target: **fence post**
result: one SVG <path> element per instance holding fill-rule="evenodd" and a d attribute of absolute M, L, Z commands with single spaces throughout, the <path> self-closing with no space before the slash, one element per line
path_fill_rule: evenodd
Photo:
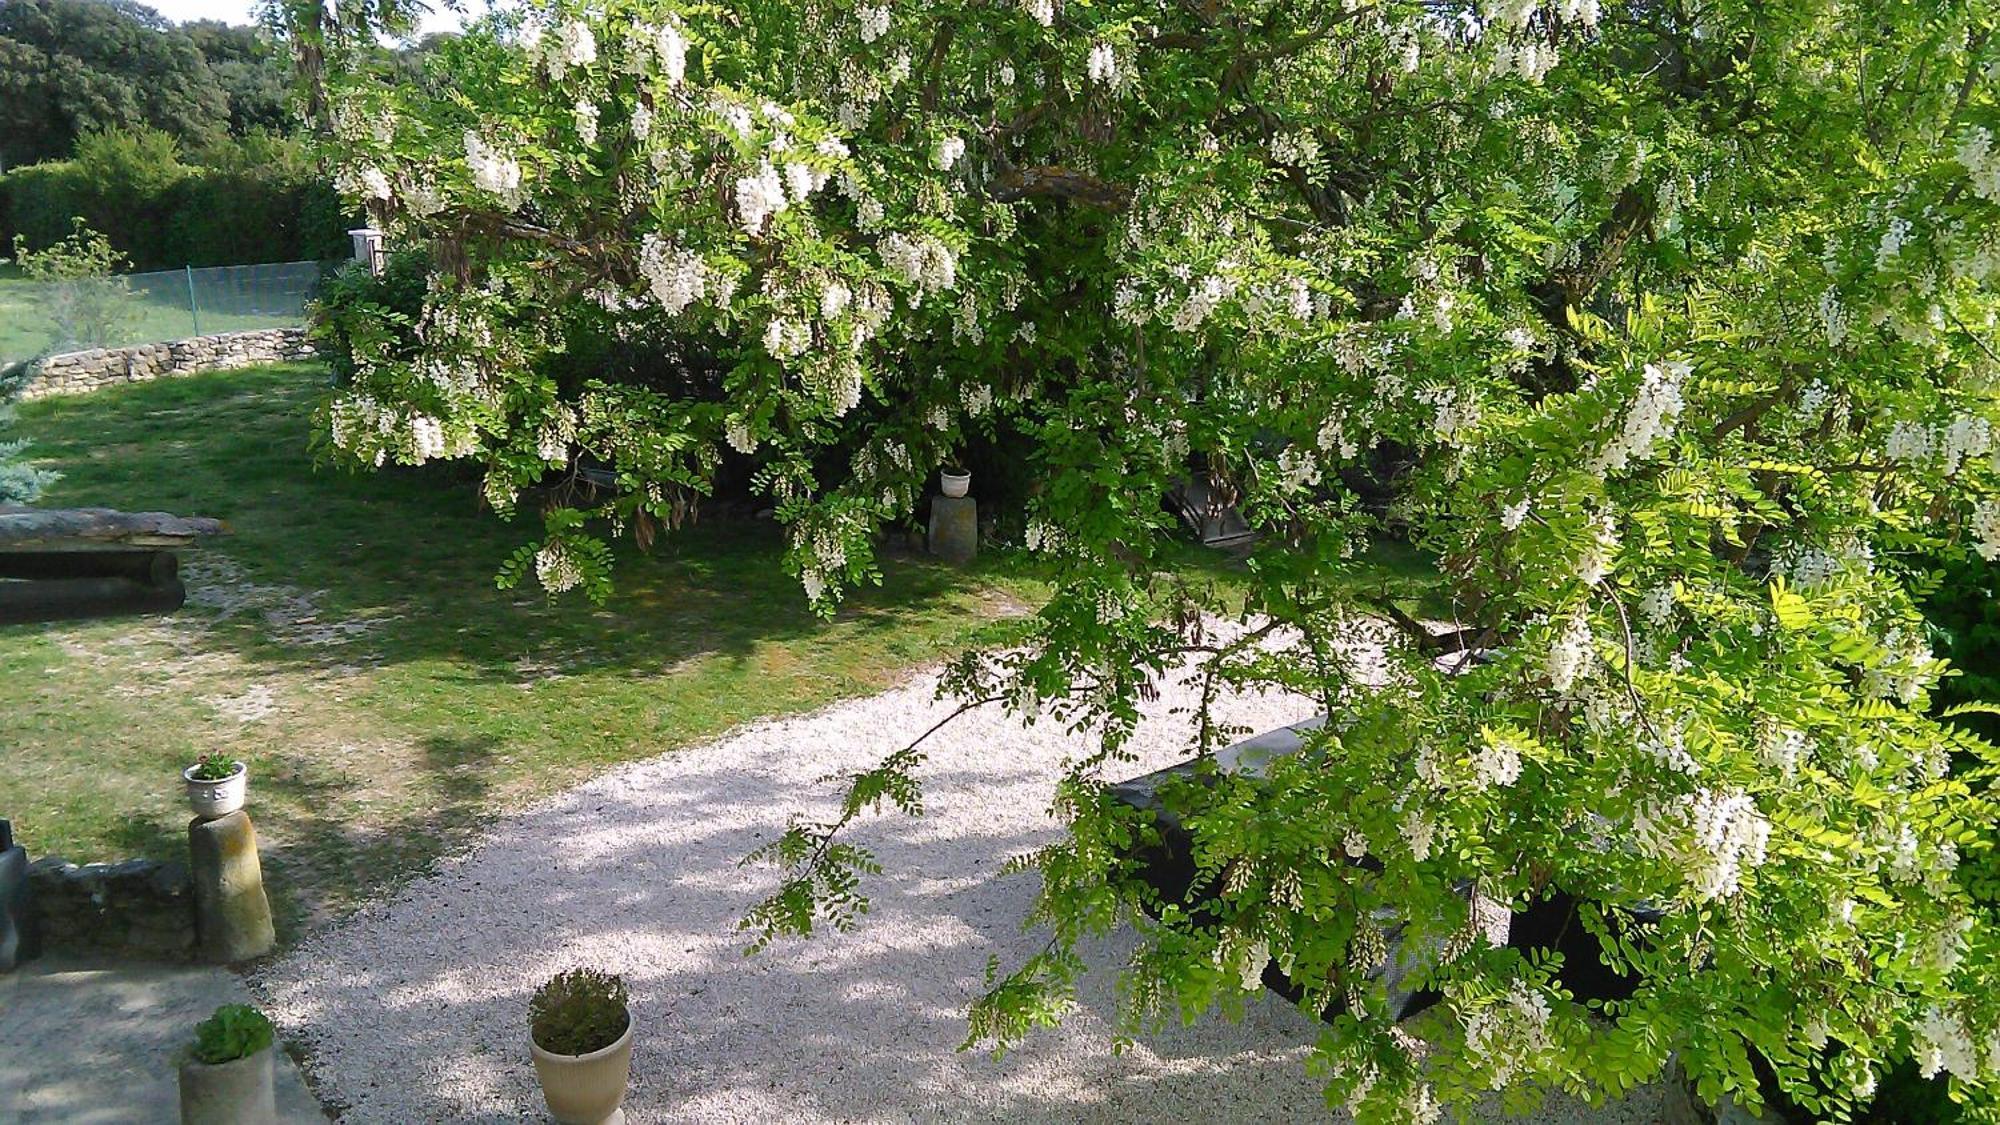
<path fill-rule="evenodd" d="M 198 306 L 191 264 L 184 267 L 194 335 L 198 336 L 202 335 L 200 324 Z"/>

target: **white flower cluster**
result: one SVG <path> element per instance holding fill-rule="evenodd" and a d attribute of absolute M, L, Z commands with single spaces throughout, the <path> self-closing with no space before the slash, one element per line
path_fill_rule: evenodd
<path fill-rule="evenodd" d="M 597 60 L 597 46 L 595 36 L 589 25 L 581 21 L 568 21 L 555 30 L 555 34 L 544 41 L 546 51 L 543 62 L 551 81 L 560 81 L 570 69 L 589 66 Z"/>
<path fill-rule="evenodd" d="M 1171 319 L 1172 326 L 1175 330 L 1186 333 L 1194 332 L 1208 319 L 1224 299 L 1234 291 L 1234 285 L 1219 274 L 1211 274 L 1193 285 L 1187 299 L 1174 313 Z"/>
<path fill-rule="evenodd" d="M 1532 83 L 1540 83 L 1561 59 L 1556 47 L 1529 37 L 1521 42 L 1501 42 L 1495 48 L 1493 72 L 1496 76 L 1516 75 Z"/>
<path fill-rule="evenodd" d="M 393 189 L 388 177 L 379 167 L 365 166 L 358 169 L 345 169 L 336 176 L 336 186 L 342 193 L 366 199 L 386 201 L 393 197 Z"/>
<path fill-rule="evenodd" d="M 1433 407 L 1432 431 L 1440 441 L 1447 443 L 1456 441 L 1477 427 L 1482 417 L 1481 406 L 1477 399 L 1459 387 L 1444 382 L 1424 386 L 1418 390 L 1415 398 Z"/>
<path fill-rule="evenodd" d="M 537 454 L 542 460 L 551 464 L 562 465 L 568 462 L 570 445 L 576 434 L 576 417 L 568 407 L 558 406 L 553 410 L 537 432 Z"/>
<path fill-rule="evenodd" d="M 586 146 L 594 146 L 598 138 L 599 124 L 599 111 L 597 105 L 585 97 L 576 101 L 573 107 L 574 124 L 582 144 Z"/>
<path fill-rule="evenodd" d="M 535 560 L 536 576 L 541 585 L 551 594 L 560 594 L 579 586 L 583 580 L 582 572 L 574 557 L 559 539 L 545 545 L 536 553 Z"/>
<path fill-rule="evenodd" d="M 1971 528 L 1977 540 L 1975 548 L 1982 558 L 1989 561 L 2000 559 L 2000 503 L 1993 500 L 1982 500 L 1975 506 L 1971 519 Z"/>
<path fill-rule="evenodd" d="M 934 236 L 926 233 L 912 235 L 896 232 L 884 237 L 877 248 L 885 268 L 916 290 L 911 299 L 913 305 L 921 304 L 922 296 L 955 288 L 957 280 L 957 257 L 950 247 Z"/>
<path fill-rule="evenodd" d="M 1915 702 L 1936 675 L 1936 659 L 1929 645 L 1920 634 L 1897 627 L 1889 629 L 1882 642 L 1888 657 L 1868 672 L 1865 687 L 1875 696 L 1895 699 L 1907 705 Z"/>
<path fill-rule="evenodd" d="M 732 416 L 725 422 L 725 438 L 730 447 L 739 453 L 746 455 L 754 454 L 759 444 L 757 437 L 751 430 L 747 422 L 741 416 Z"/>
<path fill-rule="evenodd" d="M 1055 0 L 1021 0 L 1022 9 L 1033 19 L 1044 28 L 1052 27 L 1055 19 Z"/>
<path fill-rule="evenodd" d="M 1978 1055 L 1969 1031 L 1962 1020 L 1952 1017 L 1936 1007 L 1930 1007 L 1915 1027 L 1913 1037 L 1918 1067 L 1924 1078 L 1931 1078 L 1946 1070 L 1962 1080 L 1977 1080 L 1980 1070 Z M 2000 1042 L 1996 1042 L 1992 1050 L 2000 1055 Z"/>
<path fill-rule="evenodd" d="M 431 218 L 446 210 L 447 203 L 444 193 L 434 176 L 427 174 L 406 174 L 398 190 L 405 210 L 412 217 L 419 220 Z"/>
<path fill-rule="evenodd" d="M 1557 0 L 1556 7 L 1559 16 L 1565 21 L 1575 23 L 1587 28 L 1595 28 L 1601 17 L 1601 0 Z"/>
<path fill-rule="evenodd" d="M 1707 901 L 1730 897 L 1741 889 L 1742 878 L 1764 862 L 1772 825 L 1758 809 L 1753 798 L 1740 790 L 1718 791 L 1702 787 L 1670 806 L 1647 805 L 1635 817 L 1634 828 L 1641 849 L 1652 856 L 1672 859 L 1684 868 L 1691 892 L 1697 900 Z"/>
<path fill-rule="evenodd" d="M 1123 89 L 1130 81 L 1132 76 L 1128 69 L 1122 68 L 1116 50 L 1111 44 L 1100 42 L 1092 46 L 1087 57 L 1087 76 L 1090 81 L 1115 92 Z"/>
<path fill-rule="evenodd" d="M 1436 833 L 1436 826 L 1418 810 L 1413 809 L 1406 812 L 1399 824 L 1400 831 L 1416 862 L 1423 862 L 1432 854 Z"/>
<path fill-rule="evenodd" d="M 810 322 L 780 316 L 774 318 L 767 324 L 763 339 L 763 345 L 768 353 L 782 362 L 805 353 L 812 343 L 812 331 Z"/>
<path fill-rule="evenodd" d="M 1551 1010 L 1545 997 L 1524 983 L 1516 980 L 1504 1000 L 1475 1009 L 1465 1019 L 1465 1041 L 1468 1052 L 1477 1059 L 1485 1071 L 1491 1090 L 1505 1089 L 1524 1067 L 1532 1066 L 1553 1048 L 1553 1039 L 1550 1028 Z"/>
<path fill-rule="evenodd" d="M 1593 637 L 1588 616 L 1579 608 L 1569 616 L 1552 642 L 1546 658 L 1545 671 L 1554 692 L 1559 696 L 1568 696 L 1580 673 L 1587 667 L 1592 655 Z"/>
<path fill-rule="evenodd" d="M 1767 723 L 1758 730 L 1758 747 L 1760 755 L 1786 777 L 1795 774 L 1800 764 L 1810 757 L 1811 741 L 1805 733 L 1795 729 Z"/>
<path fill-rule="evenodd" d="M 330 432 L 335 446 L 348 452 L 363 453 L 372 445 L 372 463 L 378 467 L 385 463 L 391 451 L 397 453 L 400 461 L 410 464 L 420 464 L 430 459 L 462 455 L 466 449 L 448 447 L 441 422 L 429 415 L 414 414 L 407 417 L 365 393 L 346 396 L 336 401 L 330 409 Z"/>
<path fill-rule="evenodd" d="M 1908 218 L 1897 216 L 1891 219 L 1878 244 L 1876 262 L 1878 268 L 1884 268 L 1898 257 L 1913 232 L 1913 224 Z"/>
<path fill-rule="evenodd" d="M 1496 733 L 1481 740 L 1481 745 L 1472 757 L 1473 787 L 1476 791 L 1484 791 L 1494 787 L 1508 787 L 1518 780 L 1522 769 L 1522 761 L 1519 747 L 1512 738 Z"/>
<path fill-rule="evenodd" d="M 1643 595 L 1637 607 L 1639 615 L 1653 628 L 1662 628 L 1670 623 L 1676 604 L 1676 599 L 1671 583 L 1663 582 L 1654 586 Z"/>
<path fill-rule="evenodd" d="M 740 178 L 735 185 L 735 198 L 742 227 L 746 233 L 753 235 L 760 233 L 768 217 L 784 211 L 789 205 L 784 178 L 769 162 L 765 162 L 757 175 Z"/>
<path fill-rule="evenodd" d="M 940 171 L 948 171 L 958 163 L 966 151 L 966 143 L 961 137 L 951 136 L 940 139 L 934 146 L 932 157 L 933 164 Z"/>
<path fill-rule="evenodd" d="M 887 5 L 875 6 L 864 4 L 856 8 L 856 16 L 859 27 L 860 40 L 865 44 L 874 43 L 889 32 L 891 21 L 891 12 Z"/>
<path fill-rule="evenodd" d="M 1539 8 L 1540 0 L 1487 0 L 1482 6 L 1482 14 L 1487 21 L 1500 27 L 1512 29 L 1525 26 Z"/>
<path fill-rule="evenodd" d="M 639 268 L 654 298 L 669 315 L 678 314 L 703 296 L 708 286 L 708 270 L 699 255 L 653 233 L 648 233 L 642 243 Z"/>
<path fill-rule="evenodd" d="M 1683 408 L 1682 385 L 1691 372 L 1691 365 L 1683 360 L 1644 366 L 1636 394 L 1618 433 L 1591 463 L 1590 468 L 1599 474 L 1623 470 L 1631 460 L 1648 458 L 1660 440 L 1671 435 L 1676 421 Z"/>
<path fill-rule="evenodd" d="M 1587 586 L 1595 586 L 1603 580 L 1609 571 L 1620 545 L 1620 541 L 1612 515 L 1608 511 L 1600 514 L 1593 521 L 1593 533 L 1591 544 L 1577 561 L 1576 578 Z"/>
<path fill-rule="evenodd" d="M 522 203 L 522 169 L 517 161 L 484 141 L 475 130 L 466 130 L 463 138 L 467 164 L 476 187 L 480 190 L 498 197 L 509 210 L 517 209 Z"/>
<path fill-rule="evenodd" d="M 1960 146 L 1957 156 L 1961 165 L 1965 168 L 1975 192 L 1990 201 L 2000 202 L 2000 151 L 1995 150 L 1993 134 L 1985 127 L 1977 127 L 1970 132 Z"/>
<path fill-rule="evenodd" d="M 684 82 L 688 41 L 677 16 L 664 25 L 655 27 L 642 24 L 635 32 L 641 45 L 649 43 L 663 75 L 671 86 Z"/>
<path fill-rule="evenodd" d="M 1837 286 L 1829 286 L 1821 295 L 1818 305 L 1819 314 L 1829 346 L 1837 348 L 1842 346 L 1848 338 L 1851 330 L 1852 316 L 1843 302 Z"/>
<path fill-rule="evenodd" d="M 1785 576 L 1796 588 L 1808 592 L 1825 587 L 1843 575 L 1851 572 L 1865 574 L 1873 570 L 1873 551 L 1869 545 L 1851 536 L 1843 536 L 1823 546 L 1809 543 L 1789 543 L 1773 552 L 1772 572 Z"/>

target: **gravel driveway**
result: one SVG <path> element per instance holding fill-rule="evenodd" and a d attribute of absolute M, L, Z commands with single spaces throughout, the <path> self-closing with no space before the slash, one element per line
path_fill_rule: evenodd
<path fill-rule="evenodd" d="M 1256 1001 L 1240 1024 L 1215 1018 L 1111 1053 L 1112 973 L 1091 973 L 1080 1012 L 1002 1060 L 960 1050 L 965 1007 L 979 992 L 989 956 L 1012 968 L 1039 945 L 1018 927 L 1036 890 L 1031 876 L 1001 876 L 1001 862 L 1052 838 L 1058 827 L 1045 815 L 1055 777 L 1083 743 L 1052 722 L 1024 728 L 996 712 L 970 712 L 930 739 L 926 816 L 873 819 L 854 833 L 886 866 L 872 885 L 874 909 L 853 933 L 790 943 L 746 959 L 736 921 L 775 881 L 771 870 L 738 865 L 797 811 L 825 812 L 831 773 L 863 768 L 945 715 L 928 680 L 795 719 L 752 725 L 715 742 L 614 771 L 494 828 L 475 850 L 299 947 L 257 980 L 287 1038 L 305 1047 L 318 1092 L 350 1122 L 514 1122 L 543 1119 L 525 1043 L 525 1005 L 532 988 L 556 969 L 587 963 L 625 975 L 639 1029 L 628 1115 L 632 1122 L 1048 1121 L 1329 1121 L 1319 1087 L 1300 1066 L 1316 1027 L 1282 1002 Z M 1189 724 L 1171 711 L 1194 697 L 1185 685 L 1169 685 L 1146 710 L 1130 775 L 1183 758 Z M 1252 730 L 1304 719 L 1314 709 L 1303 699 L 1269 696 L 1225 700 L 1222 714 Z M 1657 1093 L 1648 1091 L 1607 1113 L 1546 1106 L 1537 1121 L 1657 1122 Z M 1098 965 L 1120 964 L 1130 935 L 1093 951 Z"/>

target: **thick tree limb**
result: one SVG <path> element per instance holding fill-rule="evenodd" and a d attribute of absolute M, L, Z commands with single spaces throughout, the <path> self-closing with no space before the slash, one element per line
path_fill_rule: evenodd
<path fill-rule="evenodd" d="M 1015 202 L 1031 198 L 1056 198 L 1110 210 L 1122 210 L 1130 204 L 1133 193 L 1131 187 L 1106 181 L 1096 176 L 1057 166 L 1033 166 L 1003 169 L 995 179 L 991 191 L 993 198 L 1001 202 Z"/>

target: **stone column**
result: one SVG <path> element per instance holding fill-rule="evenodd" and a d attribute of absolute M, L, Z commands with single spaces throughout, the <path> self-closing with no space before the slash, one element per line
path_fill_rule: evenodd
<path fill-rule="evenodd" d="M 213 820 L 197 818 L 188 825 L 195 897 L 197 934 L 204 959 L 228 964 L 267 954 L 276 944 L 271 911 L 263 885 L 254 828 L 246 812 L 239 810 Z"/>
<path fill-rule="evenodd" d="M 954 497 L 932 496 L 928 532 L 928 543 L 930 552 L 956 564 L 969 563 L 976 555 L 978 543 L 978 525 L 976 501 L 970 497 Z"/>

